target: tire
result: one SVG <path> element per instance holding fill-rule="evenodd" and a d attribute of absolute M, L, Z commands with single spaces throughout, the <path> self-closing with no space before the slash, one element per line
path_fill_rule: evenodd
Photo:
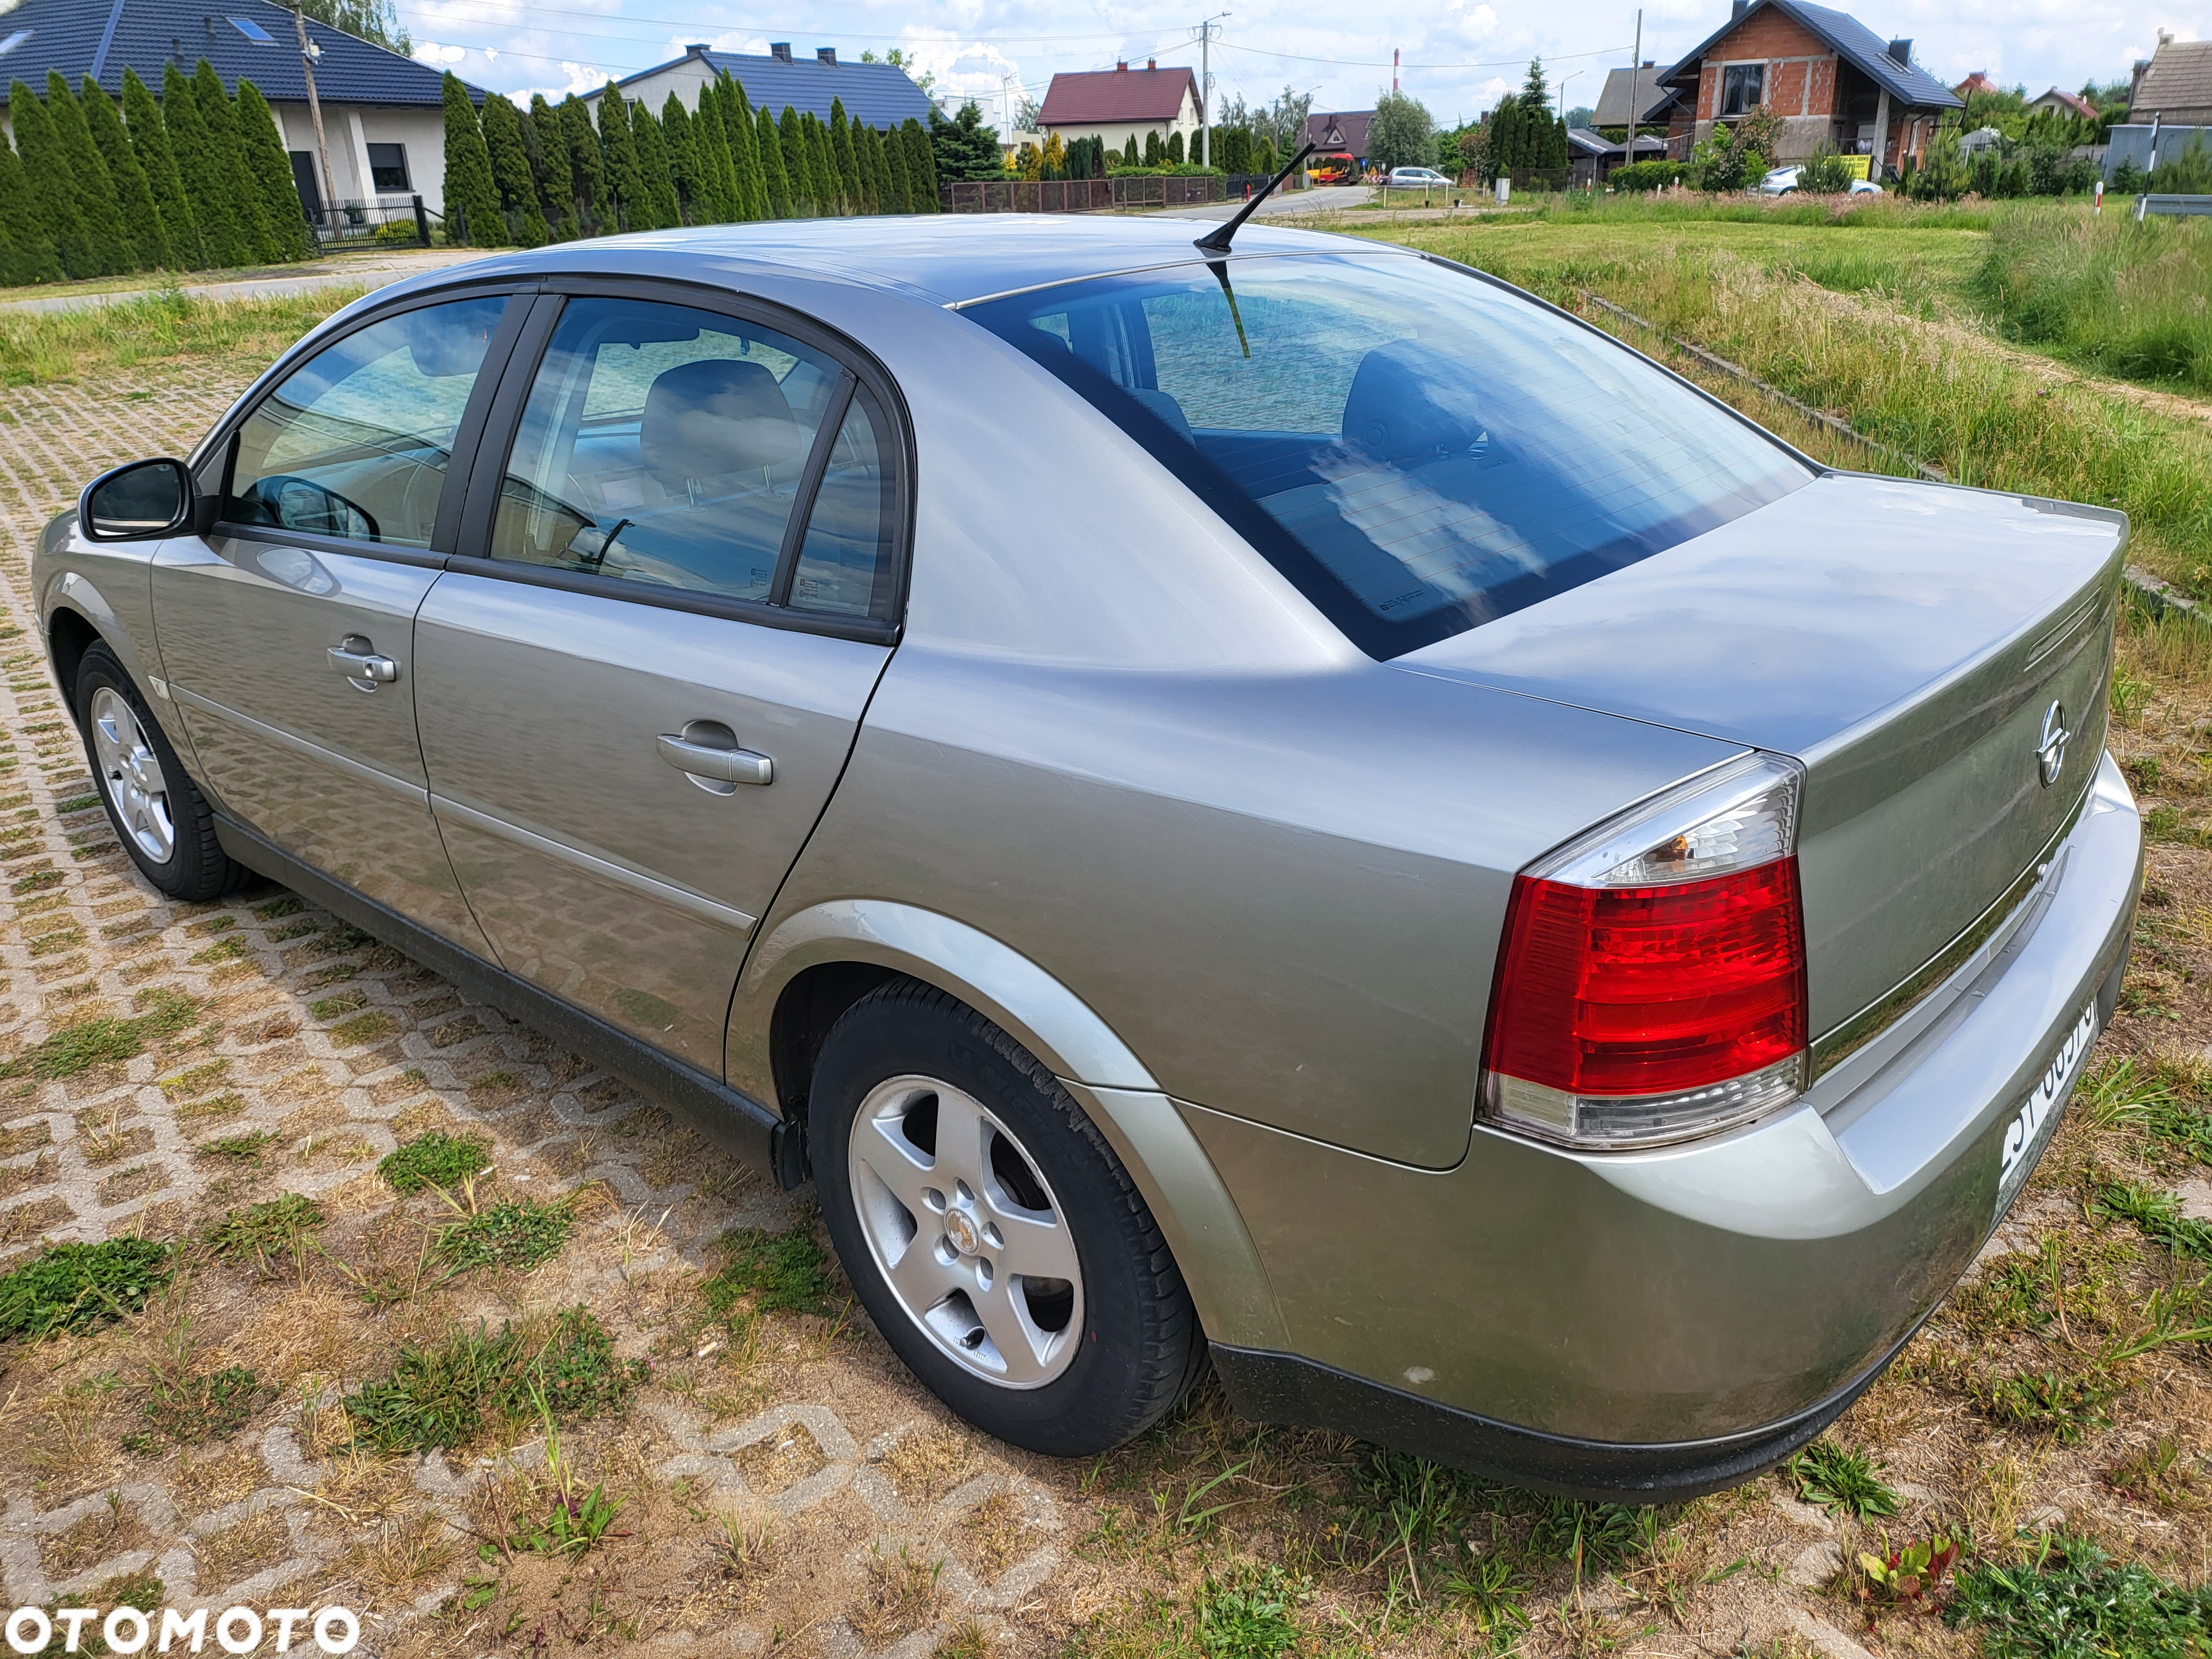
<path fill-rule="evenodd" d="M 213 813 L 139 692 L 108 645 L 95 641 L 80 659 L 74 690 L 75 710 L 98 792 L 118 839 L 148 881 L 172 898 L 191 902 L 212 900 L 236 885 L 245 872 L 224 853 L 216 837 Z"/>
<path fill-rule="evenodd" d="M 1013 1445 L 1055 1456 L 1095 1455 L 1138 1436 L 1174 1406 L 1197 1377 L 1206 1348 L 1188 1292 L 1149 1207 L 1109 1146 L 1053 1073 L 988 1019 L 936 989 L 904 979 L 890 981 L 845 1012 L 830 1032 L 816 1066 L 808 1109 L 815 1176 L 829 1231 L 860 1299 L 888 1342 L 920 1380 L 966 1421 Z"/>

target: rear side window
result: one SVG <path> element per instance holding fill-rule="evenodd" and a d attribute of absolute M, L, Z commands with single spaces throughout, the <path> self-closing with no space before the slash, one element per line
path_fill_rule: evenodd
<path fill-rule="evenodd" d="M 1038 361 L 1123 428 L 1230 521 L 1370 655 L 1392 657 L 1519 609 L 1670 547 L 1790 492 L 1812 475 L 1781 447 L 1617 346 L 1505 289 L 1421 259 L 1327 257 L 1249 259 L 1079 283 L 969 307 L 965 313 Z"/>

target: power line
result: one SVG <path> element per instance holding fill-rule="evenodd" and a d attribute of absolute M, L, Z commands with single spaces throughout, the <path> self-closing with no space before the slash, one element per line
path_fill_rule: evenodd
<path fill-rule="evenodd" d="M 1223 40 L 1224 49 L 1281 59 L 1347 67 L 1389 69 L 1395 66 L 1388 60 L 1345 60 L 1274 52 L 1267 49 L 1243 46 Z M 1397 66 L 1405 70 L 1441 71 L 1494 68 L 1522 68 L 1528 59 L 1517 58 L 1513 59 L 1456 64 L 1406 64 Z M 1587 52 L 1544 56 L 1547 64 L 1613 55 L 1624 48 L 1612 47 Z"/>

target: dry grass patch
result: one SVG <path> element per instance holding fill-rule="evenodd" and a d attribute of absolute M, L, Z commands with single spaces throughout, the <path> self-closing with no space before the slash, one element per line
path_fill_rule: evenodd
<path fill-rule="evenodd" d="M 866 1568 L 867 1580 L 863 1599 L 848 1613 L 848 1620 L 869 1648 L 878 1648 L 896 1638 L 935 1624 L 943 1600 L 939 1582 L 945 1563 L 944 1557 L 915 1553 L 909 1546 L 902 1545 L 893 1555 L 872 1549 Z"/>
<path fill-rule="evenodd" d="M 394 1522 L 349 1553 L 343 1561 L 346 1571 L 373 1593 L 380 1607 L 410 1601 L 454 1561 L 458 1547 L 445 1520 L 435 1514 L 426 1514 Z"/>
<path fill-rule="evenodd" d="M 975 1447 L 963 1433 L 948 1427 L 927 1426 L 904 1435 L 881 1460 L 881 1468 L 901 1494 L 910 1501 L 929 1501 L 956 1486 L 975 1459 Z"/>
<path fill-rule="evenodd" d="M 793 1423 L 757 1443 L 731 1454 L 731 1459 L 745 1480 L 749 1490 L 765 1497 L 773 1497 L 817 1473 L 829 1462 L 811 1432 L 803 1425 Z"/>
<path fill-rule="evenodd" d="M 216 1455 L 197 1455 L 187 1451 L 175 1467 L 174 1491 L 188 1514 L 198 1515 L 221 1510 L 253 1493 L 270 1482 L 270 1476 L 256 1448 L 240 1444 Z"/>
<path fill-rule="evenodd" d="M 290 1537 L 283 1510 L 270 1507 L 212 1534 L 196 1538 L 193 1545 L 200 1589 L 204 1592 L 218 1591 L 287 1559 L 293 1553 Z"/>
<path fill-rule="evenodd" d="M 40 1557 L 50 1578 L 65 1580 L 126 1552 L 147 1547 L 154 1538 L 134 1507 L 125 1503 L 118 1492 L 112 1492 L 105 1504 L 64 1528 L 40 1540 Z"/>

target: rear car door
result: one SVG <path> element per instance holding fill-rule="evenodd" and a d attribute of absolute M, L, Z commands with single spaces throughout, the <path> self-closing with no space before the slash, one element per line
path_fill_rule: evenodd
<path fill-rule="evenodd" d="M 542 298 L 493 410 L 453 556 L 416 622 L 422 743 L 434 811 L 469 902 L 507 969 L 714 1077 L 720 1077 L 727 1006 L 750 933 L 827 803 L 895 638 L 907 463 L 891 387 L 860 355 L 796 319 L 747 308 L 714 291 L 590 290 Z"/>
<path fill-rule="evenodd" d="M 268 390 L 203 465 L 203 486 L 222 496 L 218 521 L 208 536 L 174 538 L 160 547 L 151 576 L 162 670 L 219 809 L 278 848 L 480 954 L 485 944 L 463 902 L 430 811 L 416 726 L 411 629 L 416 611 L 436 579 L 462 503 L 453 455 L 471 445 L 529 301 L 504 292 L 428 298 L 374 316 L 315 350 Z"/>

